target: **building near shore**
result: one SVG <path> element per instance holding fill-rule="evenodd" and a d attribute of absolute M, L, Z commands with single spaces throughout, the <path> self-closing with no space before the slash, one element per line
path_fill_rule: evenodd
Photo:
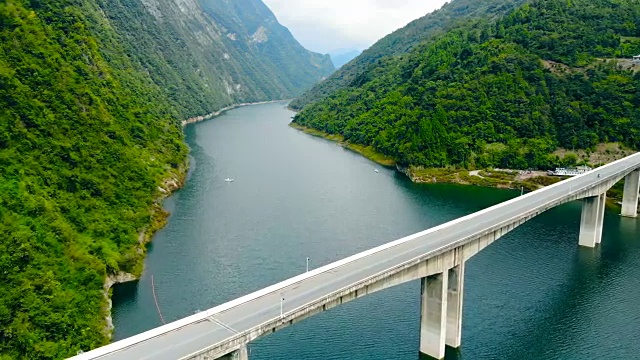
<path fill-rule="evenodd" d="M 558 168 L 557 167 L 555 171 L 548 171 L 548 175 L 559 176 L 575 176 L 580 175 L 592 170 L 592 168 L 588 166 L 578 166 L 576 167 L 562 168 Z"/>

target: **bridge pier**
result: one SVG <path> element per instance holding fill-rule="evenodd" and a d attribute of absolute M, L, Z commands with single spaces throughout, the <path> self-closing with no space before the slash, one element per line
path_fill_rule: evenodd
<path fill-rule="evenodd" d="M 579 241 L 579 245 L 582 246 L 594 248 L 596 244 L 601 242 L 606 193 L 601 195 L 584 198 L 583 201 L 581 219 Z"/>
<path fill-rule="evenodd" d="M 600 244 L 602 239 L 603 228 L 604 216 L 606 205 L 606 197 L 607 199 L 606 192 L 599 196 L 599 201 L 600 203 L 598 209 L 598 218 L 597 216 L 598 223 L 596 227 L 596 244 Z"/>
<path fill-rule="evenodd" d="M 446 330 L 446 345 L 457 349 L 461 345 L 462 315 L 464 281 L 464 261 L 461 261 L 461 263 L 455 267 L 449 270 L 448 275 L 447 311 Z"/>
<path fill-rule="evenodd" d="M 445 344 L 447 317 L 447 304 L 448 282 L 449 277 L 447 272 L 421 278 L 421 318 L 420 341 L 420 352 L 433 358 L 438 359 L 443 359 L 445 355 Z"/>
<path fill-rule="evenodd" d="M 231 360 L 248 360 L 249 358 L 247 345 L 241 345 L 239 349 L 231 353 Z"/>
<path fill-rule="evenodd" d="M 622 204 L 622 211 L 621 215 L 626 217 L 630 217 L 634 218 L 637 217 L 638 201 L 639 194 L 640 190 L 640 170 L 635 170 L 627 175 L 625 178 L 624 187 L 623 199 Z"/>

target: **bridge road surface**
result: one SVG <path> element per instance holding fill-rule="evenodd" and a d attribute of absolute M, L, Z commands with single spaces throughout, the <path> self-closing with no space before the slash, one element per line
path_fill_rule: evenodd
<path fill-rule="evenodd" d="M 420 233 L 404 238 L 406 241 L 301 280 L 293 284 L 215 314 L 209 317 L 101 356 L 92 356 L 90 352 L 80 355 L 84 359 L 117 360 L 162 359 L 179 359 L 226 340 L 239 332 L 247 331 L 266 322 L 280 317 L 280 297 L 284 297 L 283 307 L 284 313 L 321 299 L 339 290 L 403 263 L 437 250 L 474 235 L 526 212 L 568 195 L 580 189 L 605 181 L 610 177 L 614 177 L 624 170 L 640 167 L 640 152 L 627 158 L 557 184 L 512 200 L 507 204 L 499 204 L 485 210 L 483 214 L 472 214 L 455 223 L 441 225 L 441 229 L 434 232 Z M 115 346 L 117 342 L 106 347 Z M 576 245 L 578 240 L 576 233 Z"/>

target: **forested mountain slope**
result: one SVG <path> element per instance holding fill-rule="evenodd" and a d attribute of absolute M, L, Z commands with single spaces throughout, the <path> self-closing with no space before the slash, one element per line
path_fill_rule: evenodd
<path fill-rule="evenodd" d="M 7 0 L 0 2 L 0 359 L 60 359 L 107 343 L 110 333 L 105 318 L 108 314 L 103 285 L 108 274 L 141 272 L 145 237 L 165 220 L 156 199 L 182 177 L 187 151 L 179 121 L 189 116 L 206 114 L 231 103 L 291 97 L 332 71 L 330 58 L 305 51 L 273 18 L 272 14 L 257 0 L 255 13 L 236 14 L 227 24 L 207 14 L 196 0 Z M 233 6 L 234 2 L 210 0 L 204 3 L 222 9 Z"/>
<path fill-rule="evenodd" d="M 377 42 L 356 58 L 345 65 L 325 80 L 318 84 L 290 103 L 291 108 L 298 110 L 309 104 L 322 100 L 336 91 L 348 87 L 358 86 L 353 82 L 370 67 L 385 57 L 398 55 L 406 53 L 419 43 L 426 41 L 472 18 L 483 18 L 487 19 L 504 14 L 528 0 L 452 0 L 444 5 L 440 9 L 411 22 L 406 26 L 388 35 Z"/>
<path fill-rule="evenodd" d="M 378 151 L 393 158 L 401 165 L 440 167 L 453 164 L 470 167 L 549 168 L 558 165 L 560 160 L 549 154 L 559 146 L 571 149 L 589 149 L 601 142 L 619 142 L 640 150 L 640 74 L 633 69 L 621 70 L 616 59 L 640 54 L 640 3 L 631 0 L 539 0 L 523 6 L 496 22 L 477 21 L 453 30 L 431 42 L 418 46 L 407 55 L 388 59 L 377 67 L 371 68 L 358 78 L 359 87 L 342 89 L 323 101 L 306 107 L 293 122 L 333 134 L 343 134 L 347 141 L 372 146 Z"/>
<path fill-rule="evenodd" d="M 333 72 L 334 68 L 329 56 L 317 54 L 304 49 L 293 37 L 287 29 L 278 23 L 271 11 L 259 0 L 241 0 L 237 1 L 211 0 L 96 0 L 108 23 L 122 41 L 128 55 L 144 68 L 172 101 L 172 105 L 179 109 L 184 118 L 204 114 L 234 103 L 290 98 L 296 96 Z"/>
<path fill-rule="evenodd" d="M 36 2 L 30 7 L 25 1 L 9 0 L 0 5 L 0 275 L 0 358 L 31 359 L 61 358 L 106 342 L 103 285 L 106 274 L 123 270 L 133 272 L 140 264 L 137 233 L 151 223 L 151 204 L 162 179 L 182 164 L 186 153 L 176 111 L 167 105 L 161 90 L 128 59 L 113 33 L 107 27 L 102 42 L 90 32 L 88 24 L 100 19 L 98 9 L 88 1 L 74 5 L 69 1 Z M 114 58 L 108 62 L 103 52 Z"/>

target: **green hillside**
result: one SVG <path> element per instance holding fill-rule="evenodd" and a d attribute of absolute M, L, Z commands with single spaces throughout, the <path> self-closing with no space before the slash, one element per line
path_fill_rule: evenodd
<path fill-rule="evenodd" d="M 290 107 L 299 110 L 307 105 L 321 100 L 341 89 L 358 86 L 357 79 L 371 67 L 386 57 L 404 54 L 420 43 L 428 40 L 473 18 L 483 18 L 488 19 L 506 13 L 528 0 L 454 0 L 447 3 L 440 9 L 411 22 L 406 26 L 388 35 L 377 42 L 352 61 L 345 65 L 325 80 L 291 102 Z"/>
<path fill-rule="evenodd" d="M 106 274 L 121 271 L 139 272 L 141 256 L 137 253 L 139 231 L 151 223 L 153 201 L 162 179 L 180 167 L 186 155 L 176 112 L 164 104 L 162 93 L 144 73 L 135 70 L 116 41 L 100 41 L 89 30 L 87 24 L 97 19 L 96 9 L 87 1 L 71 7 L 67 1 L 43 2 L 30 8 L 24 1 L 10 0 L 0 5 L 0 257 L 0 358 L 26 358 L 35 359 L 58 358 L 105 343 L 105 300 L 102 290 Z M 105 58 L 100 49 L 120 60 L 112 65 Z"/>
<path fill-rule="evenodd" d="M 548 168 L 563 164 L 562 160 L 549 154 L 559 147 L 574 149 L 591 149 L 601 142 L 620 142 L 635 149 L 640 149 L 640 77 L 633 66 L 625 71 L 617 59 L 640 53 L 640 42 L 633 40 L 640 37 L 640 3 L 630 0 L 544 0 L 523 6 L 498 21 L 475 21 L 419 46 L 406 55 L 389 59 L 368 70 L 357 79 L 358 87 L 348 87 L 320 102 L 307 107 L 295 117 L 294 123 L 332 134 L 340 134 L 349 142 L 372 146 L 377 151 L 393 158 L 401 165 L 432 167 L 458 165 L 467 167 Z"/>
<path fill-rule="evenodd" d="M 180 122 L 190 116 L 203 115 L 233 103 L 293 97 L 333 70 L 329 57 L 305 51 L 258 0 L 246 2 L 256 4 L 255 12 L 245 11 L 222 25 L 221 18 L 209 16 L 196 0 L 4 0 L 0 4 L 0 359 L 59 359 L 108 343 L 111 330 L 107 326 L 107 301 L 103 288 L 106 276 L 122 272 L 140 274 L 147 239 L 166 219 L 156 200 L 182 180 L 187 153 Z M 230 2 L 209 0 L 204 3 L 224 8 Z M 247 31 L 231 35 L 233 24 Z"/>
<path fill-rule="evenodd" d="M 222 0 L 186 0 L 180 3 L 167 0 L 94 0 L 106 17 L 96 24 L 95 32 L 101 34 L 105 25 L 111 28 L 121 41 L 128 56 L 149 73 L 153 80 L 163 91 L 184 118 L 202 115 L 235 103 L 291 98 L 297 96 L 334 71 L 334 67 L 329 57 L 311 52 L 303 48 L 260 0 L 246 0 L 230 2 Z"/>

